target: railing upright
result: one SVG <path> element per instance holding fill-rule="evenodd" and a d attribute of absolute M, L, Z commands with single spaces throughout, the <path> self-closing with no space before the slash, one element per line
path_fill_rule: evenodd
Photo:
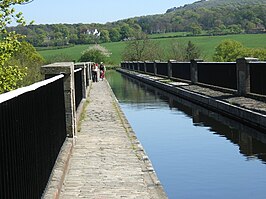
<path fill-rule="evenodd" d="M 76 107 L 76 111 L 81 101 L 86 98 L 87 84 L 87 67 L 86 63 L 76 63 L 75 66 L 75 71 L 74 69 L 75 77 L 75 85 Z"/>

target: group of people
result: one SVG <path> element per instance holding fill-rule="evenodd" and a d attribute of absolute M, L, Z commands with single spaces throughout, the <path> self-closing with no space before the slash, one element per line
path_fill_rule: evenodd
<path fill-rule="evenodd" d="M 94 82 L 98 82 L 100 78 L 102 80 L 103 80 L 105 76 L 105 73 L 106 69 L 104 64 L 103 63 L 102 61 L 99 66 L 97 63 L 93 63 L 91 67 L 92 75 L 92 81 Z"/>

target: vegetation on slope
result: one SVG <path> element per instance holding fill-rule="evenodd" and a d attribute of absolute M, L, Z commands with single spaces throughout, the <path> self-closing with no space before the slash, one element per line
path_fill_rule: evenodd
<path fill-rule="evenodd" d="M 121 20 L 115 22 L 103 24 L 60 24 L 32 25 L 24 27 L 20 26 L 10 28 L 10 30 L 14 30 L 21 34 L 27 35 L 26 40 L 35 46 L 44 47 L 71 45 L 76 44 L 85 44 L 104 43 L 131 40 L 133 36 L 136 32 L 142 31 L 148 34 L 174 32 L 186 32 L 186 35 L 200 35 L 203 33 L 207 35 L 240 34 L 238 33 L 261 33 L 265 32 L 266 22 L 266 0 L 208 0 L 205 0 L 186 5 L 182 7 L 170 9 L 164 14 L 145 16 Z"/>
<path fill-rule="evenodd" d="M 222 41 L 228 39 L 232 39 L 242 43 L 246 48 L 265 48 L 266 44 L 266 34 L 240 34 L 238 35 L 234 35 L 212 36 L 192 36 L 188 37 L 166 38 L 160 38 L 155 40 L 160 46 L 163 49 L 164 53 L 162 60 L 166 60 L 170 58 L 168 52 L 170 52 L 172 43 L 186 44 L 190 41 L 197 46 L 200 50 L 204 60 L 208 61 L 212 61 L 215 49 Z M 59 57 L 68 57 L 70 62 L 74 60 L 77 61 L 80 57 L 82 52 L 87 49 L 89 45 L 78 45 L 68 48 L 62 49 L 50 50 L 38 51 L 48 62 L 52 62 L 56 61 L 52 58 Z M 118 65 L 122 59 L 122 55 L 127 45 L 127 42 L 113 42 L 109 43 L 100 44 L 108 49 L 111 53 L 110 57 L 107 60 L 108 63 L 114 65 Z"/>

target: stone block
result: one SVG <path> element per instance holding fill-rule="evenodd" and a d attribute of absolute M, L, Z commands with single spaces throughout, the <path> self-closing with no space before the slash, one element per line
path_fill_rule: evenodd
<path fill-rule="evenodd" d="M 59 63 L 55 63 L 47 65 L 41 67 L 41 73 L 44 74 L 70 74 L 74 67 L 74 63 L 72 62 L 57 62 Z"/>

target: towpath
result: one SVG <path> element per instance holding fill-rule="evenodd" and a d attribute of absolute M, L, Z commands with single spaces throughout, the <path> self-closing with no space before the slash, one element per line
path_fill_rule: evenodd
<path fill-rule="evenodd" d="M 71 157 L 68 171 L 59 197 L 65 199 L 84 198 L 97 199 L 137 198 L 145 199 L 156 198 L 160 199 L 167 198 L 160 183 L 157 178 L 152 166 L 142 147 L 120 109 L 118 104 L 106 80 L 93 83 L 90 91 L 84 117 L 80 127 L 80 131 L 77 135 L 76 143 Z"/>

